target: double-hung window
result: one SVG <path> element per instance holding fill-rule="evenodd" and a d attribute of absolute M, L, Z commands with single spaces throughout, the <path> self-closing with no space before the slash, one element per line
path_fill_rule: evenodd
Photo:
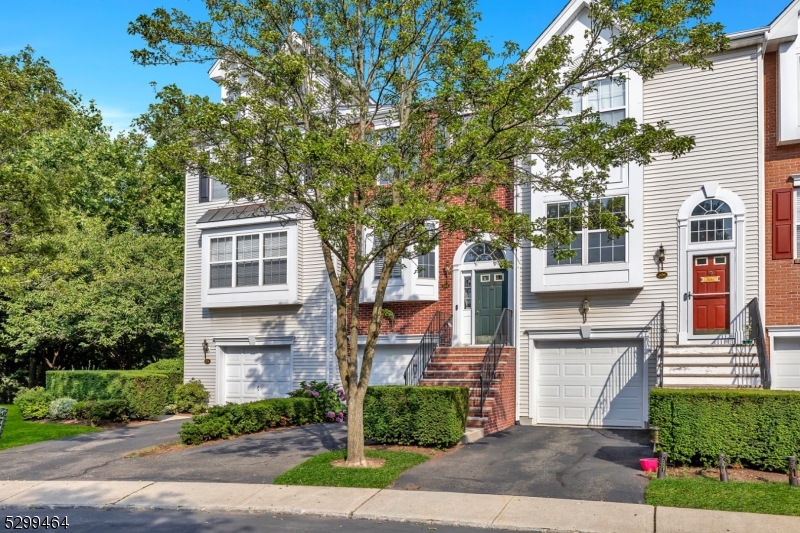
<path fill-rule="evenodd" d="M 285 285 L 288 281 L 288 245 L 287 230 L 246 234 L 233 237 L 210 238 L 209 288 L 216 289 L 238 287 L 253 287 L 273 285 Z"/>
<path fill-rule="evenodd" d="M 595 90 L 591 92 L 587 95 L 588 101 L 588 105 L 595 112 L 599 112 L 601 121 L 611 126 L 616 126 L 620 120 L 626 118 L 626 96 L 625 83 L 619 83 L 609 78 L 592 83 Z"/>
<path fill-rule="evenodd" d="M 626 262 L 627 242 L 627 235 L 623 235 L 617 238 L 610 238 L 607 232 L 591 222 L 588 227 L 583 227 L 580 218 L 572 214 L 578 205 L 573 202 L 556 202 L 547 204 L 546 208 L 547 218 L 551 220 L 565 219 L 576 236 L 567 248 L 575 252 L 572 258 L 558 259 L 554 258 L 555 248 L 548 249 L 547 260 L 547 266 L 572 265 L 580 265 L 621 262 Z M 618 216 L 621 222 L 626 219 L 626 196 L 617 196 L 589 201 L 588 208 L 590 215 L 589 220 L 593 219 L 592 214 L 598 214 L 604 212 L 610 212 Z"/>
<path fill-rule="evenodd" d="M 374 261 L 374 266 L 375 274 L 374 279 L 377 281 L 381 277 L 384 267 L 384 256 L 377 256 Z M 402 279 L 402 269 L 401 260 L 399 260 L 392 269 L 390 275 L 390 279 Z"/>

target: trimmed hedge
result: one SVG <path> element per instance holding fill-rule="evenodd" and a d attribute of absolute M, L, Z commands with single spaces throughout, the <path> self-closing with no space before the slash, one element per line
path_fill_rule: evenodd
<path fill-rule="evenodd" d="M 660 449 L 667 452 L 671 460 L 681 463 L 699 463 L 707 466 L 716 465 L 718 454 L 725 453 L 730 462 L 767 470 L 787 471 L 787 456 L 800 455 L 800 392 L 784 391 L 728 389 L 671 389 L 655 388 L 650 392 L 650 424 L 661 428 L 659 433 Z"/>
<path fill-rule="evenodd" d="M 18 391 L 14 399 L 14 403 L 20 410 L 22 418 L 26 420 L 35 419 L 42 419 L 48 417 L 50 404 L 56 397 L 49 391 L 41 387 L 35 387 L 30 389 L 24 387 Z"/>
<path fill-rule="evenodd" d="M 72 415 L 76 418 L 90 421 L 94 426 L 102 421 L 127 422 L 132 414 L 129 406 L 125 400 L 98 400 L 94 401 L 77 402 L 72 409 Z"/>
<path fill-rule="evenodd" d="M 165 406 L 173 402 L 176 386 L 182 382 L 182 375 L 174 373 L 155 373 L 142 370 L 138 371 L 50 371 L 46 373 L 47 391 L 55 397 L 68 397 L 81 401 L 110 400 L 124 400 L 130 408 L 131 415 L 140 418 L 152 418 L 163 414 Z"/>
<path fill-rule="evenodd" d="M 184 362 L 183 358 L 174 358 L 170 359 L 164 359 L 156 361 L 144 367 L 141 371 L 160 373 L 169 373 L 167 374 L 177 373 L 183 376 Z"/>
<path fill-rule="evenodd" d="M 321 422 L 322 417 L 315 400 L 308 398 L 289 398 L 287 399 L 271 399 L 242 404 L 233 404 L 211 407 L 206 415 L 194 416 L 192 422 L 184 423 L 179 434 L 183 444 L 199 444 L 206 441 L 253 433 L 280 426 L 293 426 Z"/>
<path fill-rule="evenodd" d="M 368 388 L 364 403 L 364 433 L 366 438 L 377 443 L 442 447 L 454 446 L 463 436 L 469 409 L 469 389 L 465 387 L 393 386 L 376 386 Z"/>

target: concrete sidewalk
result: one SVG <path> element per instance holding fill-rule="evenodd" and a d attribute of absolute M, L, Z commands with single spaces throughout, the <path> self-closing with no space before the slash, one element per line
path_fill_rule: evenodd
<path fill-rule="evenodd" d="M 586 533 L 751 533 L 755 531 L 778 533 L 800 532 L 800 518 L 794 517 L 655 507 L 646 505 L 512 496 L 435 492 L 323 487 L 306 487 L 256 484 L 154 482 L 143 481 L 0 481 L 0 507 L 5 509 L 64 508 L 180 509 L 184 510 L 297 514 L 371 520 L 480 527 L 511 530 Z"/>

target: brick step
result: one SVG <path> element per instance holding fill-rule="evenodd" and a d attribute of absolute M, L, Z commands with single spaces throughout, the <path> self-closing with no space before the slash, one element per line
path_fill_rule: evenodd
<path fill-rule="evenodd" d="M 483 366 L 483 361 L 477 362 L 453 362 L 449 360 L 435 361 L 433 360 L 428 364 L 427 369 L 432 370 L 453 370 L 476 371 L 480 371 Z M 498 368 L 507 365 L 507 361 L 498 361 Z"/>
<path fill-rule="evenodd" d="M 469 411 L 469 416 L 479 416 L 481 409 L 479 404 L 475 406 L 470 406 Z M 491 415 L 492 407 L 488 404 L 484 406 L 483 412 L 485 417 L 489 417 Z"/>
<path fill-rule="evenodd" d="M 461 386 L 480 389 L 480 379 L 445 379 L 439 378 L 431 380 L 424 378 L 420 382 L 421 385 L 434 386 Z M 499 384 L 499 380 L 495 379 L 492 384 L 495 385 Z"/>
<path fill-rule="evenodd" d="M 447 379 L 451 378 L 466 379 L 480 379 L 480 370 L 473 371 L 455 370 L 433 370 L 427 369 L 424 374 L 424 379 L 434 379 L 443 378 Z M 503 370 L 497 370 L 495 373 L 495 379 L 502 379 L 505 373 Z"/>
<path fill-rule="evenodd" d="M 467 416 L 467 427 L 483 427 L 488 420 L 488 417 Z"/>

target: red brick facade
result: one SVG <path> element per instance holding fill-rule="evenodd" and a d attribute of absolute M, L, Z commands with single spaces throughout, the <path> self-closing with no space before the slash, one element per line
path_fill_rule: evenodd
<path fill-rule="evenodd" d="M 764 82 L 765 94 L 765 231 L 765 307 L 766 311 L 765 326 L 788 325 L 800 325 L 800 261 L 792 259 L 773 259 L 773 190 L 792 187 L 791 174 L 800 174 L 800 143 L 778 146 L 778 91 L 777 52 L 765 54 L 765 78 Z"/>

